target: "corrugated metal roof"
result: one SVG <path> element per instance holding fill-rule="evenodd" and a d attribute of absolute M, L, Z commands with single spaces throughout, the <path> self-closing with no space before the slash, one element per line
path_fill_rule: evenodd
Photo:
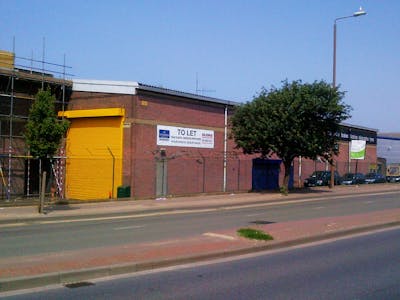
<path fill-rule="evenodd" d="M 163 94 L 192 99 L 208 102 L 221 104 L 233 106 L 240 105 L 240 103 L 206 96 L 159 87 L 154 86 L 132 81 L 117 81 L 97 80 L 77 79 L 73 79 L 73 91 L 100 92 L 105 93 L 128 94 L 136 94 L 136 89 L 147 91 Z"/>

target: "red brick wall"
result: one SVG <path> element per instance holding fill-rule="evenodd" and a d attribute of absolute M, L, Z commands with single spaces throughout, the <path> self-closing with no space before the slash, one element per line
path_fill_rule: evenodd
<path fill-rule="evenodd" d="M 111 108 L 124 108 L 129 116 L 132 109 L 132 104 L 134 101 L 134 95 L 114 94 L 101 93 L 83 92 L 76 92 L 76 91 L 72 93 L 70 101 L 68 104 L 68 110 L 88 109 Z"/>
<path fill-rule="evenodd" d="M 150 197 L 155 195 L 155 160 L 161 148 L 165 149 L 168 160 L 168 194 L 175 195 L 200 193 L 221 192 L 223 188 L 223 162 L 224 140 L 224 105 L 195 101 L 167 96 L 146 94 L 139 95 L 135 105 L 135 113 L 133 117 L 137 122 L 131 126 L 134 130 L 135 147 L 133 151 L 134 155 L 131 159 L 135 160 L 134 167 L 134 175 L 131 180 L 134 195 L 138 197 Z M 165 125 L 214 130 L 214 149 L 207 149 L 186 147 L 156 146 L 156 125 Z M 240 163 L 242 169 L 238 169 L 237 157 L 227 161 L 227 191 L 247 190 L 251 189 L 251 178 L 240 181 L 238 177 L 240 170 L 248 175 L 248 170 L 251 166 L 251 161 L 246 160 Z M 149 161 L 154 161 L 152 168 L 147 171 L 142 171 L 138 160 Z M 233 141 L 228 142 L 228 153 L 241 153 L 233 148 Z M 146 119 L 148 124 L 140 124 Z"/>
<path fill-rule="evenodd" d="M 224 125 L 224 105 L 220 105 L 197 101 L 189 100 L 182 98 L 158 95 L 139 95 L 140 100 L 137 104 L 137 118 L 159 121 L 176 122 L 176 123 L 191 124 L 213 127 L 219 127 L 223 129 Z M 141 105 L 141 101 L 147 101 L 147 106 Z"/>

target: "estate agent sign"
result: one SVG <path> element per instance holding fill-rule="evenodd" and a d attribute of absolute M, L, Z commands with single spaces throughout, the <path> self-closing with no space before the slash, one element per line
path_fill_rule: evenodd
<path fill-rule="evenodd" d="M 214 148 L 214 131 L 200 129 L 181 127 L 166 126 L 162 125 L 157 125 L 157 145 L 164 146 L 194 147 L 197 148 Z"/>

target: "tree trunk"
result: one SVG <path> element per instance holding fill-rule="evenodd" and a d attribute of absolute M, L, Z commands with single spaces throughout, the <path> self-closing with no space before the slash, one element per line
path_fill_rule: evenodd
<path fill-rule="evenodd" d="M 43 171 L 42 176 L 40 192 L 39 199 L 39 212 L 40 214 L 44 213 L 44 202 L 45 196 L 46 178 L 46 171 Z"/>
<path fill-rule="evenodd" d="M 46 173 L 47 167 L 47 160 L 40 157 L 39 162 L 39 201 L 38 210 L 40 214 L 44 213 L 44 204 L 46 188 L 46 184 L 47 172 Z"/>
<path fill-rule="evenodd" d="M 284 178 L 283 182 L 283 186 L 287 193 L 288 190 L 289 192 L 289 181 L 291 168 L 292 162 L 291 160 L 289 161 L 283 161 L 285 170 Z"/>

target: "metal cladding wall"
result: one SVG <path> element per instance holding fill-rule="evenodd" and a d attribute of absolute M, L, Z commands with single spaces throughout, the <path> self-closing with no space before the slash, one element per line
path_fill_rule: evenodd
<path fill-rule="evenodd" d="M 122 137 L 123 114 L 123 109 L 94 109 L 96 110 L 69 111 L 65 112 L 65 116 L 69 118 L 71 123 L 67 136 L 67 143 L 66 153 L 67 157 L 66 168 L 66 194 L 67 198 L 84 200 L 114 198 L 117 194 L 117 189 L 122 183 L 122 146 L 123 142 Z"/>

